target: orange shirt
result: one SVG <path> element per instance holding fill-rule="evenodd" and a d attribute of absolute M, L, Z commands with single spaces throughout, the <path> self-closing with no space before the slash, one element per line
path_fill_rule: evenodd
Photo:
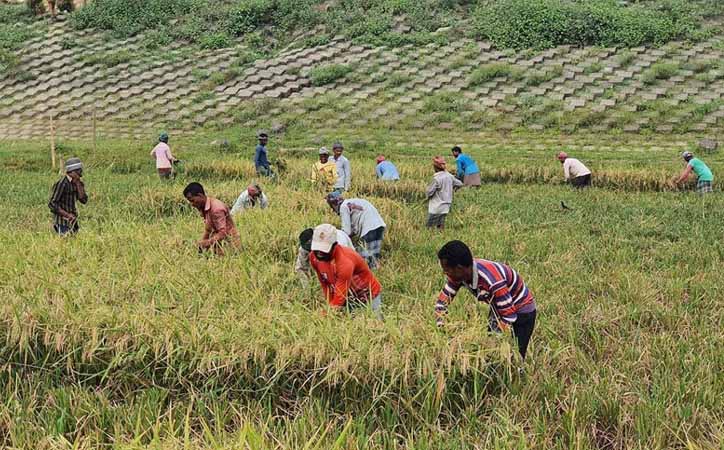
<path fill-rule="evenodd" d="M 219 200 L 211 197 L 207 197 L 207 201 L 203 213 L 205 225 L 209 238 L 216 238 L 221 241 L 227 239 L 235 246 L 239 245 L 239 235 L 230 213 L 228 206 Z"/>
<path fill-rule="evenodd" d="M 366 302 L 376 297 L 381 291 L 381 286 L 362 257 L 353 249 L 337 245 L 332 253 L 332 261 L 322 261 L 317 259 L 314 252 L 310 252 L 310 264 L 317 274 L 325 296 L 332 307 L 339 308 L 345 305 L 349 294 L 355 299 Z"/>

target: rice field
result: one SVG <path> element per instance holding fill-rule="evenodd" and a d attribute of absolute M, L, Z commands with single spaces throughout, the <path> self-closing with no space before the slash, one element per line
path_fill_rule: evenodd
<path fill-rule="evenodd" d="M 299 231 L 319 223 L 340 221 L 306 179 L 316 155 L 303 140 L 271 140 L 271 159 L 283 158 L 287 169 L 275 183 L 256 179 L 251 161 L 254 141 L 241 144 L 242 154 L 214 150 L 205 138 L 175 142 L 170 145 L 185 162 L 185 172 L 168 184 L 158 180 L 148 155 L 152 143 L 101 142 L 96 151 L 82 143 L 64 142 L 61 153 L 84 158 L 88 205 L 79 205 L 81 233 L 70 240 L 51 235 L 47 196 L 58 175 L 50 169 L 45 143 L 4 143 L 0 150 L 1 198 L 7 207 L 0 231 L 4 256 L 0 265 L 0 391 L 0 447 L 31 449 L 191 449 L 458 449 L 463 448 L 528 449 L 721 449 L 724 445 L 724 388 L 722 242 L 724 200 L 719 192 L 705 198 L 667 185 L 684 167 L 677 153 L 667 152 L 573 152 L 594 171 L 594 188 L 578 193 L 565 186 L 555 152 L 517 148 L 471 151 L 481 167 L 483 187 L 458 193 L 444 233 L 425 230 L 424 187 L 432 175 L 431 156 L 448 152 L 392 146 L 346 152 L 354 171 L 353 192 L 375 203 L 389 226 L 378 276 L 383 286 L 385 321 L 366 315 L 322 317 L 323 300 L 316 284 L 305 290 L 292 272 Z M 451 238 L 468 242 L 476 256 L 507 262 L 522 274 L 537 299 L 539 314 L 523 376 L 516 371 L 520 364 L 510 338 L 487 334 L 487 309 L 462 292 L 452 305 L 447 328 L 439 331 L 434 324 L 433 304 L 444 279 L 435 254 Z M 243 250 L 222 258 L 197 254 L 194 243 L 203 232 L 202 220 L 180 194 L 188 181 L 201 181 L 208 193 L 230 204 L 250 182 L 260 181 L 270 200 L 270 209 L 248 211 L 237 217 Z M 380 151 L 399 166 L 403 180 L 396 184 L 379 184 L 374 178 L 374 156 Z M 702 156 L 717 176 L 724 167 L 724 158 L 717 153 Z"/>

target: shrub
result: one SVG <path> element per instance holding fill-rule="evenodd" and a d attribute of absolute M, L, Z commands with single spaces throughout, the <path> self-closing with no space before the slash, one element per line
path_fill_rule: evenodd
<path fill-rule="evenodd" d="M 643 73 L 642 77 L 642 81 L 646 84 L 654 84 L 659 80 L 663 80 L 668 79 L 672 77 L 677 73 L 679 69 L 679 65 L 674 63 L 658 63 L 651 66 L 647 71 Z"/>
<path fill-rule="evenodd" d="M 32 13 L 26 4 L 10 5 L 0 4 L 0 24 L 13 24 L 21 22 L 26 22 L 32 19 Z"/>
<path fill-rule="evenodd" d="M 526 78 L 526 84 L 529 86 L 539 86 L 539 85 L 552 80 L 562 75 L 563 71 L 563 66 L 555 66 L 551 69 L 546 71 L 541 70 L 533 71 L 529 72 Z"/>
<path fill-rule="evenodd" d="M 320 86 L 332 83 L 350 73 L 352 69 L 349 65 L 333 64 L 332 65 L 318 66 L 312 69 L 309 74 L 311 81 L 314 86 Z"/>
<path fill-rule="evenodd" d="M 17 56 L 9 50 L 0 48 L 0 74 L 4 74 L 8 73 L 12 71 L 16 68 L 19 63 L 19 60 Z"/>
<path fill-rule="evenodd" d="M 515 80 L 522 80 L 523 72 L 515 68 L 509 64 L 501 63 L 495 63 L 482 66 L 471 73 L 469 81 L 471 86 L 477 86 L 500 77 L 506 77 Z"/>
<path fill-rule="evenodd" d="M 104 66 L 108 68 L 118 66 L 118 65 L 130 62 L 133 58 L 132 54 L 125 50 L 111 53 L 97 53 L 89 55 L 83 58 L 84 61 L 92 65 L 97 65 Z"/>
<path fill-rule="evenodd" d="M 424 103 L 423 110 L 427 112 L 451 113 L 460 112 L 466 109 L 467 103 L 466 99 L 460 93 L 446 92 L 439 92 L 426 98 Z"/>
<path fill-rule="evenodd" d="M 507 48 L 547 48 L 567 44 L 575 45 L 636 46 L 647 44 L 660 44 L 671 40 L 690 36 L 697 28 L 694 14 L 683 0 L 669 0 L 662 9 L 644 5 L 625 6 L 614 0 L 592 0 L 584 2 L 571 2 L 560 0 L 501 0 L 494 2 L 483 2 L 474 10 L 474 32 L 477 37 L 491 40 L 497 46 Z"/>
<path fill-rule="evenodd" d="M 618 56 L 616 60 L 621 68 L 627 67 L 629 65 L 634 61 L 635 57 L 635 53 L 634 53 L 630 51 L 624 51 Z"/>
<path fill-rule="evenodd" d="M 146 33 L 143 37 L 143 44 L 146 49 L 151 50 L 156 50 L 165 47 L 169 45 L 173 42 L 173 38 L 164 30 L 153 30 Z"/>
<path fill-rule="evenodd" d="M 219 49 L 228 47 L 232 45 L 233 41 L 227 33 L 223 32 L 215 32 L 217 33 L 205 34 L 199 41 L 199 46 L 204 49 Z"/>
<path fill-rule="evenodd" d="M 24 45 L 29 40 L 39 35 L 37 30 L 32 29 L 25 24 L 0 24 L 0 48 L 11 49 L 17 49 Z"/>

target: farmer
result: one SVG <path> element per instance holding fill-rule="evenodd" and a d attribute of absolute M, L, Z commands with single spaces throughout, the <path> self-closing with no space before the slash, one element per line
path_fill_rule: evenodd
<path fill-rule="evenodd" d="M 172 176 L 172 165 L 177 159 L 172 155 L 171 150 L 168 144 L 169 138 L 168 133 L 162 132 L 159 137 L 159 142 L 153 149 L 150 154 L 150 155 L 156 159 L 156 166 L 160 179 L 170 179 Z"/>
<path fill-rule="evenodd" d="M 480 187 L 481 183 L 481 179 L 479 170 L 474 160 L 469 156 L 463 153 L 459 146 L 452 147 L 452 153 L 457 163 L 456 177 L 466 186 Z"/>
<path fill-rule="evenodd" d="M 267 197 L 258 184 L 252 184 L 247 187 L 238 197 L 231 210 L 231 214 L 234 215 L 248 209 L 258 206 L 262 209 L 268 208 L 268 201 Z"/>
<path fill-rule="evenodd" d="M 314 185 L 321 187 L 322 190 L 326 191 L 330 191 L 337 181 L 338 177 L 337 172 L 337 166 L 334 161 L 329 161 L 329 151 L 323 146 L 319 151 L 319 161 L 313 165 L 311 173 L 311 180 Z"/>
<path fill-rule="evenodd" d="M 338 245 L 336 228 L 329 224 L 321 224 L 314 229 L 311 247 L 310 264 L 316 273 L 323 292 L 331 308 L 336 311 L 346 307 L 351 310 L 368 305 L 378 319 L 382 319 L 381 310 L 382 304 L 381 285 L 361 256 L 353 249 Z"/>
<path fill-rule="evenodd" d="M 521 356 L 525 358 L 529 342 L 534 329 L 536 318 L 536 307 L 535 300 L 522 279 L 514 270 L 505 264 L 481 259 L 475 259 L 467 245 L 460 241 L 456 240 L 447 243 L 439 250 L 438 255 L 443 271 L 447 277 L 447 282 L 438 297 L 435 308 L 436 322 L 439 327 L 443 326 L 448 307 L 460 289 L 466 287 L 477 299 L 490 305 L 490 314 L 489 327 L 490 331 L 506 331 L 511 325 Z"/>
<path fill-rule="evenodd" d="M 350 190 L 352 175 L 350 162 L 346 157 L 342 155 L 344 148 L 342 144 L 338 142 L 333 144 L 333 161 L 336 163 L 337 179 L 334 185 L 334 190 L 342 193 Z"/>
<path fill-rule="evenodd" d="M 563 166 L 565 180 L 571 183 L 574 188 L 584 188 L 591 185 L 591 171 L 581 162 L 577 159 L 568 157 L 567 152 L 560 152 L 557 157 Z"/>
<path fill-rule="evenodd" d="M 694 157 L 693 153 L 686 151 L 682 153 L 682 158 L 687 162 L 687 166 L 678 178 L 674 182 L 675 185 L 679 185 L 687 180 L 692 171 L 697 175 L 697 182 L 696 189 L 699 194 L 704 194 L 713 192 L 712 184 L 713 180 L 713 175 L 709 167 L 701 160 Z"/>
<path fill-rule="evenodd" d="M 53 185 L 52 191 L 48 205 L 54 216 L 53 226 L 54 230 L 58 235 L 62 236 L 75 234 L 79 229 L 77 218 L 76 200 L 80 201 L 82 204 L 86 204 L 88 200 L 84 185 L 81 179 L 83 172 L 83 164 L 79 158 L 69 158 L 65 164 L 65 175 Z"/>
<path fill-rule="evenodd" d="M 437 156 L 433 158 L 433 166 L 435 173 L 432 182 L 427 188 L 426 194 L 428 199 L 428 217 L 426 226 L 430 229 L 434 227 L 441 231 L 444 229 L 446 216 L 449 212 L 452 203 L 454 190 L 463 186 L 462 182 L 446 171 L 446 163 L 443 157 Z"/>
<path fill-rule="evenodd" d="M 303 285 L 306 289 L 312 271 L 309 260 L 314 230 L 311 228 L 307 228 L 299 234 L 299 247 L 294 269 Z M 349 248 L 354 249 L 354 245 L 348 235 L 341 230 L 336 229 L 337 237 L 336 244 Z"/>
<path fill-rule="evenodd" d="M 224 203 L 217 199 L 207 196 L 202 185 L 196 182 L 192 182 L 184 189 L 183 194 L 187 201 L 201 213 L 204 219 L 205 225 L 205 230 L 201 239 L 197 244 L 200 253 L 211 248 L 218 255 L 224 255 L 224 245 L 230 245 L 235 248 L 238 248 L 240 244 L 239 235 L 230 213 L 229 209 Z"/>
<path fill-rule="evenodd" d="M 342 230 L 350 237 L 357 237 L 360 242 L 358 252 L 365 257 L 369 268 L 376 269 L 378 265 L 377 261 L 380 257 L 382 241 L 384 236 L 386 225 L 375 207 L 366 200 L 356 198 L 345 200 L 338 192 L 333 192 L 327 195 L 327 203 L 341 218 Z"/>
<path fill-rule="evenodd" d="M 267 157 L 267 150 L 266 146 L 268 141 L 268 135 L 261 131 L 258 135 L 259 144 L 256 146 L 254 160 L 255 167 L 257 174 L 269 177 L 273 177 L 274 175 Z"/>
<path fill-rule="evenodd" d="M 398 171 L 395 165 L 391 162 L 386 160 L 385 155 L 378 155 L 376 159 L 376 175 L 379 180 L 386 181 L 396 181 L 400 179 Z"/>

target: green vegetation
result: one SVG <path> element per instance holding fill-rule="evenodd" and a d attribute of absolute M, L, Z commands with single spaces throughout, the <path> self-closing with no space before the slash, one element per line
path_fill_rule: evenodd
<path fill-rule="evenodd" d="M 187 162 L 187 175 L 167 184 L 158 181 L 145 144 L 103 140 L 94 154 L 87 144 L 63 142 L 63 156 L 82 156 L 90 202 L 80 208 L 81 233 L 71 240 L 50 235 L 47 190 L 59 176 L 49 168 L 46 143 L 5 142 L 0 151 L 0 177 L 12 180 L 0 194 L 8 209 L 0 227 L 3 251 L 0 317 L 1 361 L 0 447 L 9 448 L 379 449 L 529 448 L 533 449 L 672 448 L 711 449 L 721 447 L 722 340 L 720 298 L 724 286 L 719 270 L 723 246 L 715 239 L 724 219 L 724 197 L 715 194 L 704 200 L 695 195 L 668 191 L 666 181 L 684 165 L 674 152 L 630 151 L 620 139 L 612 139 L 619 151 L 569 150 L 594 170 L 596 187 L 582 194 L 561 185 L 562 170 L 554 155 L 567 141 L 536 152 L 533 142 L 490 147 L 477 134 L 453 137 L 481 143 L 463 148 L 479 162 L 485 183 L 480 189 L 458 191 L 445 233 L 425 230 L 424 188 L 431 177 L 430 159 L 452 136 L 438 136 L 428 148 L 399 146 L 390 136 L 365 133 L 372 145 L 349 156 L 355 168 L 354 193 L 372 200 L 388 222 L 379 277 L 384 287 L 385 322 L 377 322 L 366 314 L 320 317 L 324 301 L 317 288 L 303 289 L 292 272 L 299 230 L 319 223 L 340 221 L 307 183 L 314 136 L 300 135 L 271 138 L 271 157 L 285 156 L 289 170 L 279 182 L 262 184 L 272 206 L 236 217 L 244 250 L 223 258 L 199 256 L 192 246 L 204 230 L 202 220 L 180 195 L 186 182 L 200 180 L 209 193 L 230 204 L 255 176 L 250 154 L 254 144 L 253 131 L 233 129 L 223 136 L 243 150 L 244 158 L 212 148 L 210 135 L 187 140 L 171 135 L 174 152 Z M 539 316 L 524 377 L 516 375 L 517 357 L 508 338 L 486 334 L 487 308 L 462 291 L 452 306 L 447 327 L 438 331 L 433 322 L 434 299 L 444 280 L 434 254 L 445 241 L 458 238 L 466 240 L 478 256 L 507 262 L 519 271 L 537 298 Z M 374 155 L 378 152 L 394 157 L 404 179 L 395 185 L 374 180 Z M 724 168 L 724 158 L 718 153 L 705 158 L 717 174 Z M 353 142 L 350 136 L 327 135 L 323 140 Z M 572 209 L 560 210 L 562 200 Z"/>
<path fill-rule="evenodd" d="M 312 69 L 309 74 L 309 78 L 314 86 L 320 86 L 332 83 L 348 75 L 352 71 L 352 67 L 348 65 L 337 64 L 318 66 Z"/>
<path fill-rule="evenodd" d="M 680 69 L 679 65 L 675 63 L 658 63 L 653 65 L 642 74 L 642 81 L 646 84 L 653 84 L 659 81 L 668 79 L 676 75 Z"/>
<path fill-rule="evenodd" d="M 538 86 L 544 83 L 552 80 L 561 76 L 564 70 L 562 66 L 555 66 L 547 70 L 532 70 L 527 72 L 525 80 L 527 85 L 532 86 Z"/>
<path fill-rule="evenodd" d="M 96 53 L 87 55 L 83 57 L 83 60 L 89 64 L 94 65 L 99 65 L 108 68 L 114 67 L 131 61 L 135 57 L 128 51 L 123 50 L 119 51 L 106 53 Z"/>
<path fill-rule="evenodd" d="M 472 72 L 469 79 L 470 86 L 478 86 L 484 83 L 491 81 L 496 78 L 502 77 L 509 78 L 513 80 L 518 80 L 522 79 L 524 75 L 522 71 L 509 64 L 503 63 L 495 63 L 482 66 Z"/>
<path fill-rule="evenodd" d="M 497 0 L 481 2 L 474 12 L 475 21 L 474 28 L 476 36 L 490 40 L 500 47 L 521 49 L 526 48 L 542 49 L 567 44 L 576 45 L 627 46 L 631 47 L 649 44 L 659 45 L 671 40 L 691 37 L 698 28 L 694 10 L 687 2 L 674 0 L 666 2 L 666 8 L 657 8 L 658 4 L 643 3 L 625 6 L 614 0 L 593 0 L 582 2 L 571 2 L 559 0 Z"/>
<path fill-rule="evenodd" d="M 448 92 L 439 92 L 425 98 L 423 109 L 426 112 L 433 112 L 450 113 L 461 112 L 465 110 L 468 102 L 460 93 Z"/>

